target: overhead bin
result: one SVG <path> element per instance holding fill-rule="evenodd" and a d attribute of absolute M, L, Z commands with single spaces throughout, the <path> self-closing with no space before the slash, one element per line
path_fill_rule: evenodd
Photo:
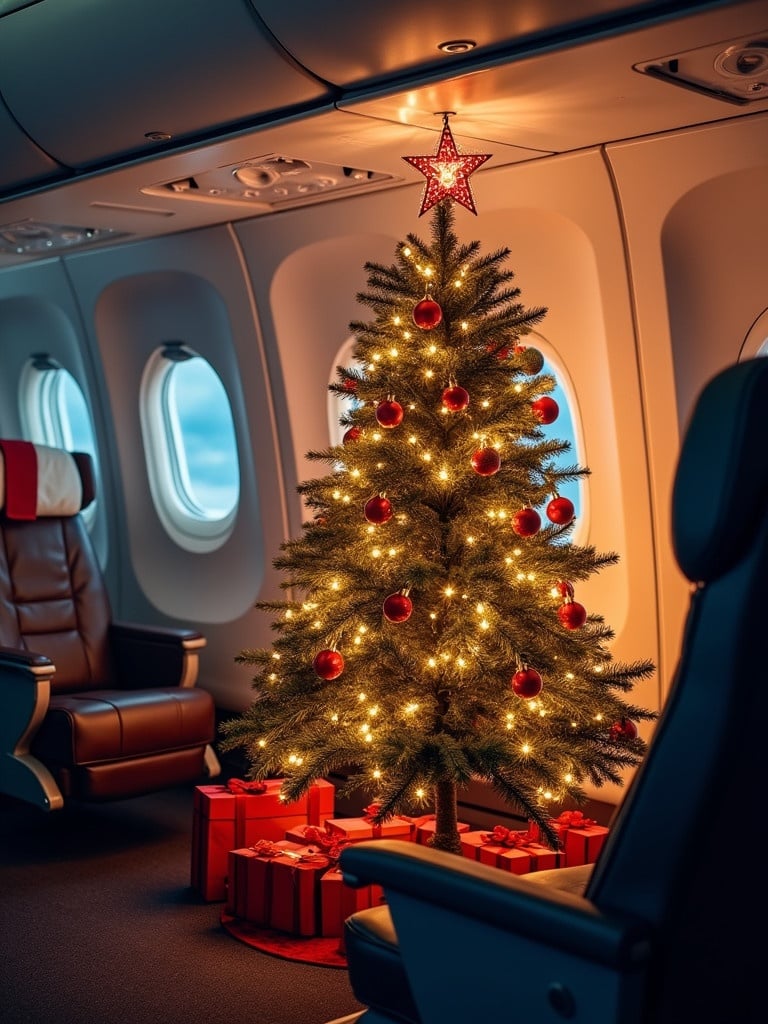
<path fill-rule="evenodd" d="M 35 184 L 60 176 L 65 170 L 30 140 L 19 127 L 2 102 L 0 100 L 0 196 L 11 189 Z"/>
<path fill-rule="evenodd" d="M 242 125 L 251 126 L 327 105 L 333 98 L 333 89 L 304 69 L 279 47 L 247 0 L 124 0 L 43 0 L 31 6 L 14 6 L 0 18 L 0 95 L 21 130 L 52 160 L 73 169 L 89 169 L 125 157 L 150 155 L 161 146 L 210 137 L 217 132 Z M 8 138 L 14 153 L 11 161 L 24 170 L 25 148 L 21 138 Z M 3 118 L 0 112 L 0 145 L 10 131 Z M 4 162 L 9 150 L 3 145 Z"/>
<path fill-rule="evenodd" d="M 661 13 L 670 14 L 668 0 L 598 0 L 540 0 L 536 3 L 500 3 L 496 0 L 393 0 L 375 7 L 359 0 L 334 0 L 333 4 L 309 3 L 299 5 L 281 0 L 249 0 L 281 45 L 314 74 L 338 86 L 349 89 L 396 81 L 404 77 L 443 74 L 495 59 L 502 51 L 507 58 L 543 46 L 560 45 L 607 30 L 625 28 L 629 20 L 640 22 Z M 680 9 L 706 5 L 691 0 L 675 5 Z"/>

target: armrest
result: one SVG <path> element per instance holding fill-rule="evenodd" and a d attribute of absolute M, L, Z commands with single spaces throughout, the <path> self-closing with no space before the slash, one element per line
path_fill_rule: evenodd
<path fill-rule="evenodd" d="M 193 687 L 196 683 L 199 669 L 198 652 L 207 645 L 206 638 L 198 631 L 186 628 L 160 627 L 121 622 L 112 622 L 110 628 L 110 638 L 115 672 L 121 685 L 127 688 L 143 687 L 147 685 Z"/>
<path fill-rule="evenodd" d="M 377 840 L 353 845 L 342 851 L 340 862 L 346 883 L 354 887 L 374 883 L 382 885 L 387 895 L 398 892 L 428 904 L 439 905 L 466 917 L 471 917 L 538 942 L 545 942 L 573 954 L 579 954 L 609 966 L 627 965 L 647 954 L 648 929 L 641 922 L 605 915 L 586 899 L 561 890 L 527 884 L 523 877 L 471 861 L 456 855 L 401 841 Z"/>
<path fill-rule="evenodd" d="M 396 951 L 423 1024 L 443 1024 L 447 1021 L 505 1020 L 550 1023 L 569 1018 L 594 1024 L 640 1024 L 647 1021 L 648 977 L 651 967 L 652 935 L 646 923 L 601 910 L 584 897 L 528 882 L 524 878 L 450 854 L 406 842 L 380 840 L 357 844 L 342 851 L 341 865 L 345 881 L 354 887 L 374 883 L 382 884 L 397 938 Z M 371 951 L 359 943 L 349 968 L 352 985 L 379 967 L 371 941 Z M 358 911 L 350 920 L 364 929 L 366 915 L 381 913 L 376 909 Z"/>
<path fill-rule="evenodd" d="M 30 744 L 48 709 L 50 697 L 50 681 L 55 673 L 55 664 L 45 656 L 23 649 L 0 647 L 0 791 L 30 802 L 47 811 L 61 807 L 64 803 L 60 791 L 48 769 L 30 754 Z"/>
<path fill-rule="evenodd" d="M 48 657 L 25 649 L 13 648 L 0 646 L 0 671 L 24 669 L 36 675 L 51 676 L 55 671 L 55 667 Z"/>

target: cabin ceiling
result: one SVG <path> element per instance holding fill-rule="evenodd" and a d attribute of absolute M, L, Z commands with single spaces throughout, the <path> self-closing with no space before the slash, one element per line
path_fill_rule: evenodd
<path fill-rule="evenodd" d="M 486 169 L 768 110 L 768 4 L 764 1 L 694 3 L 533 0 L 504 4 L 489 0 L 390 0 L 383 6 L 340 0 L 328 5 L 280 0 L 138 0 L 116 6 L 112 0 L 0 0 L 0 267 L 50 256 L 65 248 L 83 248 L 176 232 L 423 180 L 401 157 L 434 151 L 444 111 L 453 111 L 452 130 L 461 151 L 493 152 Z"/>

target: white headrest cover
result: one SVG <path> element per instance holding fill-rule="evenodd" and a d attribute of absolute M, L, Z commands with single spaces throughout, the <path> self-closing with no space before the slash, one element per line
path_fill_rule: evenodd
<path fill-rule="evenodd" d="M 77 514 L 81 510 L 83 495 L 81 477 L 76 463 L 71 454 L 63 450 L 35 444 L 34 449 L 37 461 L 37 489 L 36 512 L 37 516 L 69 516 Z M 5 459 L 0 448 L 0 509 L 5 507 L 7 489 L 5 465 Z"/>

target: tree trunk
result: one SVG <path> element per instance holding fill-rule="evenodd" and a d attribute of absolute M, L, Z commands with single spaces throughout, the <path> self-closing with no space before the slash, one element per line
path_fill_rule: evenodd
<path fill-rule="evenodd" d="M 461 855 L 461 847 L 458 830 L 457 807 L 457 789 L 454 782 L 446 780 L 441 780 L 435 784 L 434 793 L 435 801 L 436 829 L 430 845 L 437 849 Z"/>

